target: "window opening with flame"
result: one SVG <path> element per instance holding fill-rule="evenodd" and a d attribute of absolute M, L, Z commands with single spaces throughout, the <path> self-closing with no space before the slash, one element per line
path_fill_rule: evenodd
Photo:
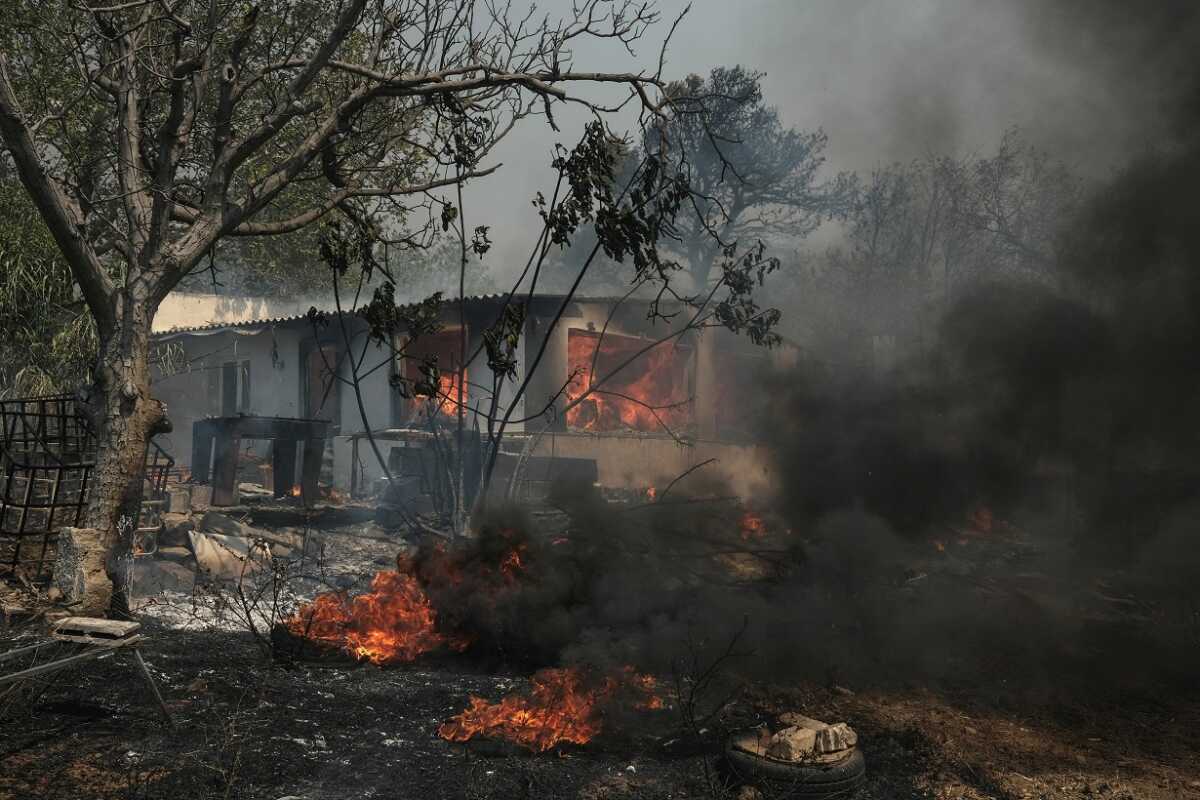
<path fill-rule="evenodd" d="M 424 418 L 431 403 L 440 414 L 451 417 L 457 416 L 459 374 L 458 369 L 461 346 L 460 329 L 456 327 L 446 329 L 434 334 L 426 334 L 406 344 L 403 349 L 403 355 L 398 358 L 398 372 L 404 376 L 410 389 L 425 381 L 426 377 L 422 372 L 422 364 L 435 357 L 438 370 L 437 396 L 420 395 L 399 404 L 397 424 L 403 426 L 413 424 Z M 462 404 L 469 405 L 469 378 L 467 370 L 463 370 Z"/>
<path fill-rule="evenodd" d="M 595 389 L 566 413 L 566 422 L 570 429 L 601 432 L 627 430 L 649 432 L 678 431 L 692 422 L 691 390 L 693 365 L 692 348 L 672 341 L 660 343 L 640 355 L 636 355 L 649 344 L 646 340 L 614 334 L 573 329 L 568 331 L 568 374 L 572 376 L 565 392 L 568 404 L 580 398 L 594 385 Z M 610 378 L 605 378 L 636 354 L 635 359 Z"/>

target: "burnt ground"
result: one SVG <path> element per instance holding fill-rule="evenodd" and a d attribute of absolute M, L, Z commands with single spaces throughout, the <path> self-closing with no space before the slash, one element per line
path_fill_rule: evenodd
<path fill-rule="evenodd" d="M 271 662 L 261 640 L 227 625 L 203 625 L 178 597 L 175 605 L 146 609 L 143 622 L 151 640 L 143 650 L 178 725 L 166 730 L 126 656 L 108 659 L 66 674 L 31 703 L 13 704 L 0 725 L 0 798 L 108 798 L 130 800 L 201 798 L 339 800 L 354 798 L 701 798 L 724 795 L 713 742 L 685 736 L 667 680 L 663 681 L 667 709 L 624 721 L 588 745 L 533 755 L 485 744 L 453 744 L 435 736 L 438 724 L 465 707 L 471 694 L 496 699 L 526 683 L 523 673 L 486 670 L 460 657 L 434 658 L 411 665 L 384 668 L 340 662 Z M 783 710 L 798 710 L 817 718 L 846 721 L 858 731 L 868 766 L 868 783 L 858 796 L 866 800 L 933 798 L 1155 799 L 1200 797 L 1200 702 L 1170 694 L 1025 704 L 981 689 L 917 686 L 879 691 L 798 683 L 793 686 L 750 686 L 719 721 L 726 729 L 753 725 Z M 398 543 L 364 522 L 350 520 L 326 525 L 331 560 L 361 583 L 392 558 Z M 0 651 L 19 643 L 19 630 L 9 631 Z"/>

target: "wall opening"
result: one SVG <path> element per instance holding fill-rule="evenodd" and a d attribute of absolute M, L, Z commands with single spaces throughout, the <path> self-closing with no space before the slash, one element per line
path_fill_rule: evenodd
<path fill-rule="evenodd" d="M 631 431 L 679 433 L 693 421 L 692 396 L 694 361 L 692 348 L 672 341 L 660 343 L 648 349 L 649 341 L 633 337 L 571 328 L 568 332 L 568 372 L 571 377 L 566 392 L 568 404 L 582 397 L 581 401 L 565 413 L 568 429 L 602 432 L 627 430 Z"/>

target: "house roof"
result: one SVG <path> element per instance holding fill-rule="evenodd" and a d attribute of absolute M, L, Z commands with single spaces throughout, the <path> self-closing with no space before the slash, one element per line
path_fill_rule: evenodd
<path fill-rule="evenodd" d="M 289 315 L 248 319 L 215 321 L 196 325 L 173 326 L 154 333 L 155 338 L 169 338 L 182 334 L 196 334 L 255 328 L 300 322 L 307 319 L 308 312 Z M 467 296 L 463 300 L 470 304 L 498 303 L 508 297 L 508 293 L 492 293 Z M 575 302 L 616 303 L 624 298 L 614 296 L 604 297 L 591 297 L 575 296 Z M 536 294 L 534 300 L 540 302 L 562 302 L 567 296 L 562 294 Z M 322 315 L 330 315 L 336 312 L 330 309 L 321 309 L 317 312 Z M 445 304 L 452 305 L 458 302 L 458 298 L 445 299 Z M 418 304 L 403 304 L 401 307 L 411 307 Z"/>

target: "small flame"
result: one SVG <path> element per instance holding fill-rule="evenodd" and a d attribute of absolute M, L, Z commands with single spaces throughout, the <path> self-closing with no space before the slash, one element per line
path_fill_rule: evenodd
<path fill-rule="evenodd" d="M 945 552 L 945 543 L 940 540 L 934 540 L 933 544 L 935 548 L 938 552 Z"/>
<path fill-rule="evenodd" d="M 766 525 L 761 515 L 747 510 L 741 517 L 739 526 L 741 539 L 745 541 L 757 540 L 762 539 L 766 532 Z"/>
<path fill-rule="evenodd" d="M 621 688 L 631 690 L 638 698 L 633 705 L 643 709 L 659 709 L 663 707 L 661 699 L 654 694 L 655 682 L 651 676 L 639 675 L 627 666 L 616 675 L 590 681 L 587 671 L 577 668 L 542 669 L 531 678 L 532 690 L 529 695 L 510 694 L 494 704 L 473 695 L 468 708 L 439 727 L 438 735 L 448 740 L 462 742 L 478 736 L 504 739 L 541 753 L 561 743 L 586 744 L 602 731 L 603 708 Z"/>
<path fill-rule="evenodd" d="M 297 484 L 291 488 L 290 492 L 291 496 L 297 498 L 301 497 L 302 493 L 302 489 L 301 485 Z"/>
<path fill-rule="evenodd" d="M 500 563 L 499 569 L 504 576 L 510 580 L 515 580 L 518 573 L 523 572 L 525 567 L 522 559 L 522 555 L 527 547 L 523 543 L 512 550 L 504 557 Z"/>
<path fill-rule="evenodd" d="M 650 485 L 646 490 L 646 497 L 650 502 L 654 502 L 657 498 L 657 494 L 656 487 Z"/>

